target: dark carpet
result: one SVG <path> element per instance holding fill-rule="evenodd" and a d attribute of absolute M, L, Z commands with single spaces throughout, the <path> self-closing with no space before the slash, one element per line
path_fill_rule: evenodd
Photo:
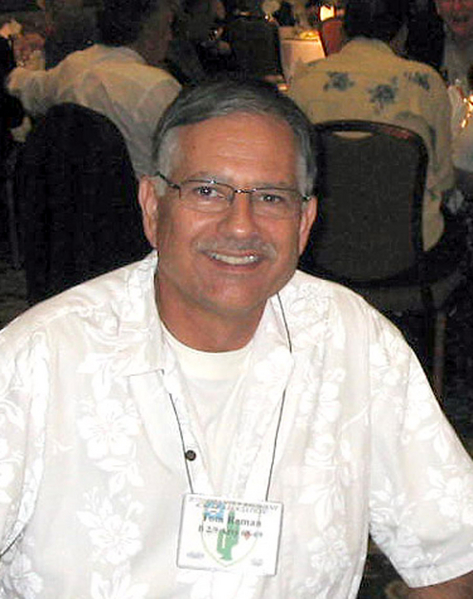
<path fill-rule="evenodd" d="M 464 287 L 449 315 L 447 334 L 446 353 L 445 390 L 442 406 L 444 410 L 468 449 L 473 453 L 473 314 L 473 307 L 471 299 L 473 295 L 473 284 L 470 280 Z M 358 599 L 400 599 L 407 597 L 405 585 L 401 581 L 385 556 L 379 552 L 375 546 L 371 544 L 363 579 Z M 8 244 L 4 239 L 0 241 L 0 328 L 28 307 L 25 300 L 26 288 L 23 271 L 13 269 Z M 422 343 L 416 335 L 416 323 L 411 319 L 409 323 L 398 322 L 401 329 L 408 331 L 406 334 L 414 348 Z"/>

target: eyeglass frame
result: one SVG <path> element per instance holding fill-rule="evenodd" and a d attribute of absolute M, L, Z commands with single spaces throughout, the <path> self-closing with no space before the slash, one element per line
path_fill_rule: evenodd
<path fill-rule="evenodd" d="M 158 177 L 162 180 L 172 189 L 179 191 L 179 197 L 182 201 L 182 187 L 184 184 L 192 182 L 213 185 L 220 185 L 231 190 L 231 195 L 228 200 L 226 207 L 221 210 L 212 211 L 200 210 L 191 207 L 189 208 L 204 213 L 214 213 L 216 214 L 224 212 L 233 204 L 236 194 L 250 194 L 250 202 L 254 192 L 269 190 L 268 191 L 282 191 L 294 192 L 299 195 L 301 200 L 300 205 L 302 207 L 312 199 L 312 196 L 305 194 L 294 188 L 285 188 L 274 186 L 247 189 L 241 188 L 236 188 L 227 183 L 223 183 L 214 179 L 187 179 L 178 184 L 169 179 L 168 177 L 159 171 L 156 171 L 152 178 Z M 289 218 L 294 214 L 288 214 L 288 217 L 272 217 L 282 219 Z"/>

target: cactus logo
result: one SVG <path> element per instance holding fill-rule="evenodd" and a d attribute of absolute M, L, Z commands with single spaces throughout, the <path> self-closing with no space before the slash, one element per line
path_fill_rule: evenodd
<path fill-rule="evenodd" d="M 240 532 L 240 523 L 235 524 L 235 516 L 234 511 L 230 512 L 226 529 L 219 529 L 217 543 L 217 551 L 223 561 L 233 561 L 232 554 L 232 549 L 238 544 Z"/>
<path fill-rule="evenodd" d="M 235 511 L 231 509 L 225 513 L 225 505 L 222 501 L 222 506 L 214 506 L 213 510 L 205 509 L 203 515 L 203 521 L 200 529 L 204 549 L 219 565 L 225 567 L 232 566 L 246 559 L 254 549 L 261 535 L 259 519 L 237 517 Z"/>

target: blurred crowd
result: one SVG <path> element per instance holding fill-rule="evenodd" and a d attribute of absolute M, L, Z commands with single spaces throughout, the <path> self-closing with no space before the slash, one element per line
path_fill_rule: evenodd
<path fill-rule="evenodd" d="M 159 111 L 174 97 L 180 86 L 194 84 L 221 73 L 259 76 L 281 81 L 283 76 L 278 54 L 278 27 L 287 26 L 318 28 L 323 10 L 330 9 L 340 17 L 351 0 L 184 0 L 179 4 L 173 0 L 158 2 L 136 0 L 131 8 L 124 0 L 106 0 L 116 17 L 107 17 L 118 33 L 109 44 L 105 38 L 99 12 L 94 3 L 84 0 L 37 0 L 38 7 L 32 27 L 30 18 L 19 22 L 6 19 L 0 32 L 0 75 L 2 79 L 2 155 L 6 155 L 11 144 L 11 132 L 22 123 L 25 132 L 29 131 L 23 120 L 25 108 L 30 118 L 45 112 L 50 105 L 63 101 L 72 101 L 84 104 L 112 118 L 126 136 L 130 129 L 95 96 L 83 98 L 77 92 L 65 91 L 58 92 L 58 83 L 45 85 L 55 79 L 70 80 L 70 68 L 97 73 L 97 46 L 115 47 L 114 54 L 107 52 L 108 68 L 113 70 L 117 47 L 139 52 L 139 61 L 160 70 L 160 78 L 176 82 L 172 91 L 161 86 L 163 96 Z M 451 141 L 442 141 L 441 151 L 454 161 L 457 188 L 470 197 L 473 193 L 473 127 L 470 123 L 473 112 L 472 89 L 473 47 L 473 0 L 407 0 L 398 5 L 408 5 L 407 16 L 394 50 L 395 55 L 428 65 L 441 76 L 448 91 L 451 114 L 449 125 Z M 120 15 L 140 25 L 142 39 L 122 37 Z M 157 6 L 168 6 L 166 27 L 168 32 L 150 17 Z M 382 0 L 367 2 L 352 0 L 362 6 L 389 11 L 389 2 Z M 374 54 L 365 60 L 375 72 L 377 58 Z M 42 75 L 14 74 L 23 68 Z M 143 71 L 143 77 L 148 81 L 157 77 Z M 324 120 L 324 109 L 318 117 L 312 117 L 314 121 Z M 79 52 L 86 52 L 80 61 L 73 58 Z M 152 115 L 153 127 L 158 116 L 155 110 Z M 159 45 L 159 51 L 150 51 L 150 47 Z M 453 205 L 458 197 L 450 192 Z M 21 141 L 24 134 L 20 128 L 18 136 Z M 260 45 L 252 45 L 257 37 Z M 10 83 L 5 85 L 7 75 Z"/>

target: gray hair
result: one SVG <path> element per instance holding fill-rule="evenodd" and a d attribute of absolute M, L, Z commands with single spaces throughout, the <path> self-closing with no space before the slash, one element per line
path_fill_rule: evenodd
<path fill-rule="evenodd" d="M 315 182 L 316 170 L 311 123 L 291 99 L 283 94 L 272 84 L 259 80 L 224 79 L 206 82 L 195 87 L 184 89 L 162 115 L 155 134 L 153 157 L 158 170 L 168 175 L 179 144 L 178 128 L 218 117 L 226 116 L 237 113 L 263 115 L 271 115 L 286 123 L 293 132 L 299 151 L 299 178 L 302 194 L 311 195 Z"/>

